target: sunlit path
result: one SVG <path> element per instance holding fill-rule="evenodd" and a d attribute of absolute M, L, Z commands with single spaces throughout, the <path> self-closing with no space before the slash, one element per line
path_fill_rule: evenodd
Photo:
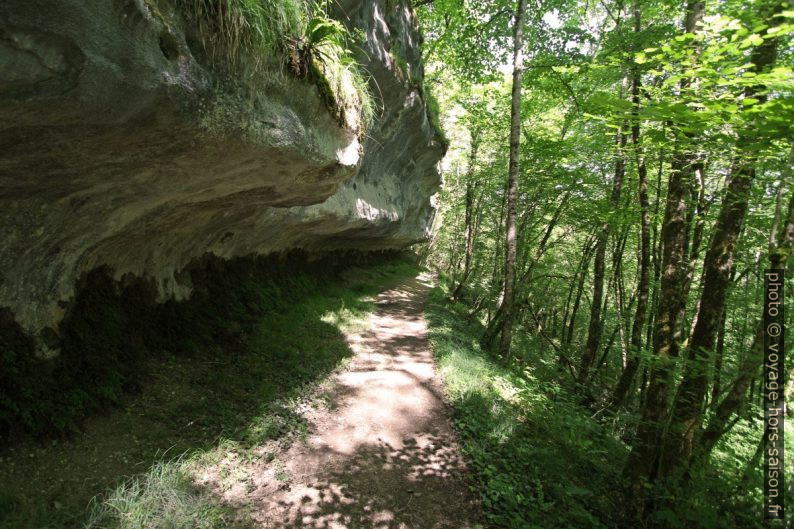
<path fill-rule="evenodd" d="M 347 370 L 335 375 L 332 402 L 328 410 L 309 412 L 310 433 L 305 442 L 297 441 L 281 456 L 288 481 L 276 479 L 272 471 L 255 479 L 256 490 L 246 501 L 254 510 L 253 516 L 263 527 L 384 528 L 463 528 L 472 526 L 476 511 L 475 502 L 464 481 L 464 468 L 451 427 L 427 339 L 427 326 L 421 309 L 430 286 L 430 277 L 423 275 L 377 297 L 378 310 L 372 315 L 367 331 L 346 337 L 355 354 Z"/>

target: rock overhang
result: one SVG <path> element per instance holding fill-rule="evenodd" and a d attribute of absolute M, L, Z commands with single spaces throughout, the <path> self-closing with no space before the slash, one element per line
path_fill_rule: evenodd
<path fill-rule="evenodd" d="M 376 250 L 400 248 L 427 238 L 435 210 L 430 200 L 440 184 L 437 165 L 444 152 L 443 142 L 428 120 L 427 109 L 416 81 L 422 74 L 419 34 L 408 2 L 349 1 L 340 6 L 341 21 L 368 36 L 357 55 L 381 104 L 373 124 L 363 135 L 338 124 L 311 83 L 291 78 L 275 67 L 271 73 L 243 79 L 225 78 L 205 65 L 193 51 L 178 18 L 165 21 L 147 0 L 81 1 L 12 0 L 0 8 L 0 193 L 0 306 L 8 307 L 25 330 L 37 336 L 56 330 L 81 276 L 100 266 L 109 266 L 119 278 L 126 274 L 153 279 L 162 298 L 188 296 L 191 288 L 180 282 L 180 270 L 206 253 L 228 258 L 250 254 L 268 254 L 298 248 L 317 253 L 341 249 Z M 415 75 L 407 80 L 389 53 L 398 47 Z"/>

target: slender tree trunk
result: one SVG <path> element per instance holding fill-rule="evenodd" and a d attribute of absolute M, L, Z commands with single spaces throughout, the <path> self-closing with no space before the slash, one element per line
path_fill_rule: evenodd
<path fill-rule="evenodd" d="M 495 313 L 491 314 L 492 305 L 488 302 L 491 297 L 495 297 L 499 295 L 495 287 L 502 282 L 499 278 L 500 262 L 502 235 L 501 229 L 505 215 L 506 197 L 506 192 L 505 192 L 500 203 L 499 217 L 496 221 L 497 232 L 496 237 L 496 246 L 493 253 L 493 265 L 491 273 L 491 280 L 489 286 L 489 291 L 493 293 L 493 296 L 484 297 L 481 304 L 475 306 L 469 314 L 469 319 L 471 319 L 484 307 L 488 307 L 486 320 L 488 323 L 486 333 L 480 341 L 484 344 L 492 344 L 491 340 L 487 339 L 487 330 L 491 328 L 494 324 L 493 320 L 495 319 L 501 306 L 501 300 L 497 301 Z"/>
<path fill-rule="evenodd" d="M 622 278 L 622 269 L 621 262 L 628 236 L 629 230 L 627 226 L 618 237 L 612 252 L 612 270 L 607 287 L 607 294 L 604 298 L 602 310 L 602 314 L 606 315 L 608 310 L 610 298 L 609 293 L 614 292 L 616 300 L 617 322 L 612 331 L 600 357 L 594 364 L 595 369 L 597 372 L 606 360 L 608 352 L 612 349 L 615 340 L 619 335 L 622 342 L 624 339 L 624 330 L 623 323 L 626 310 L 625 299 L 625 291 Z M 634 301 L 633 296 L 628 307 L 633 306 Z M 621 348 L 625 345 L 621 343 Z"/>
<path fill-rule="evenodd" d="M 651 286 L 651 298 L 646 327 L 646 339 L 647 349 L 655 351 L 654 334 L 656 320 L 655 315 L 657 311 L 661 274 L 661 238 L 659 234 L 658 222 L 653 221 L 651 227 L 651 259 L 653 271 L 653 280 Z M 661 185 L 664 168 L 664 154 L 660 150 L 656 182 L 653 219 L 658 219 L 661 201 Z M 649 367 L 642 368 L 642 376 L 639 386 L 640 392 L 639 407 L 640 411 L 644 406 L 648 384 Z"/>
<path fill-rule="evenodd" d="M 528 304 L 529 289 L 523 287 L 528 283 L 532 281 L 532 273 L 535 267 L 540 261 L 544 254 L 554 229 L 556 227 L 570 197 L 570 192 L 566 192 L 563 196 L 546 228 L 539 244 L 532 259 L 528 259 L 528 264 L 516 285 L 516 290 L 521 294 L 517 296 L 516 305 L 516 316 L 521 317 L 520 311 Z"/>
<path fill-rule="evenodd" d="M 475 168 L 479 144 L 479 131 L 475 128 L 472 132 L 471 147 L 466 185 L 465 204 L 465 235 L 464 268 L 459 282 L 452 294 L 452 299 L 458 299 L 468 279 L 471 272 L 473 254 L 476 235 L 476 228 L 475 197 L 477 185 L 475 177 Z"/>
<path fill-rule="evenodd" d="M 609 352 L 612 347 L 617 336 L 622 333 L 622 324 L 619 320 L 614 327 L 609 339 L 603 350 L 602 355 L 596 365 L 596 370 L 600 369 L 606 362 Z M 628 309 L 631 310 L 636 300 L 636 292 L 634 292 L 628 304 Z"/>
<path fill-rule="evenodd" d="M 690 270 L 694 272 L 695 265 L 699 256 L 705 225 L 705 218 L 708 212 L 709 203 L 706 199 L 705 192 L 705 164 L 701 161 L 695 164 L 694 169 L 694 174 L 697 185 L 697 189 L 696 194 L 697 198 L 696 203 L 692 241 L 690 249 Z M 689 280 L 692 281 L 692 275 L 690 274 Z"/>
<path fill-rule="evenodd" d="M 561 343 L 566 343 L 568 321 L 574 292 L 578 283 L 579 274 L 584 272 L 582 269 L 584 265 L 585 256 L 587 252 L 587 248 L 589 244 L 589 238 L 586 242 L 582 252 L 582 256 L 569 284 L 568 293 L 564 309 L 561 325 L 559 332 L 559 338 Z"/>
<path fill-rule="evenodd" d="M 476 249 L 477 238 L 481 227 L 483 216 L 483 200 L 485 192 L 481 184 L 477 186 L 481 188 L 475 199 L 474 222 L 473 227 L 472 250 L 472 262 L 470 276 L 474 276 L 479 275 L 482 263 L 473 256 Z"/>
<path fill-rule="evenodd" d="M 593 292 L 592 305 L 588 330 L 588 337 L 582 357 L 578 374 L 578 381 L 583 387 L 588 384 L 591 369 L 598 350 L 603 330 L 603 325 L 601 308 L 604 292 L 605 256 L 610 227 L 609 222 L 604 222 L 598 235 L 595 253 L 593 275 Z M 613 184 L 610 199 L 610 211 L 613 211 L 619 207 L 621 190 L 625 173 L 625 158 L 624 151 L 626 143 L 626 136 L 622 127 L 618 132 L 616 140 L 617 148 Z"/>
<path fill-rule="evenodd" d="M 629 346 L 627 342 L 628 329 L 625 327 L 628 320 L 627 314 L 633 306 L 636 294 L 636 289 L 632 294 L 628 307 L 625 302 L 626 300 L 626 290 L 623 272 L 622 261 L 630 229 L 628 225 L 624 229 L 623 235 L 618 249 L 613 255 L 614 282 L 617 293 L 617 299 L 619 334 L 622 359 L 621 368 L 625 368 L 625 364 L 628 356 L 628 350 Z M 605 306 L 605 315 L 606 313 L 606 304 Z"/>
<path fill-rule="evenodd" d="M 514 44 L 511 113 L 511 129 L 506 209 L 505 266 L 504 287 L 500 322 L 495 319 L 491 322 L 499 325 L 500 340 L 499 351 L 504 358 L 509 358 L 512 335 L 514 287 L 516 267 L 517 241 L 516 218 L 516 205 L 518 198 L 519 154 L 521 126 L 521 96 L 524 66 L 523 61 L 523 48 L 524 24 L 527 7 L 527 0 L 518 0 L 515 16 L 514 27 Z"/>
<path fill-rule="evenodd" d="M 668 193 L 662 230 L 662 263 L 660 292 L 656 316 L 653 348 L 657 363 L 650 373 L 641 418 L 635 439 L 624 470 L 628 483 L 626 494 L 627 514 L 630 521 L 641 523 L 653 503 L 648 496 L 648 485 L 655 480 L 658 468 L 658 442 L 664 430 L 671 387 L 671 377 L 675 359 L 679 354 L 679 341 L 680 328 L 678 320 L 685 302 L 683 294 L 687 265 L 686 243 L 687 231 L 686 221 L 689 174 L 691 170 L 691 156 L 679 150 L 673 156 L 668 184 Z M 704 11 L 704 3 L 693 0 L 689 0 L 686 7 L 685 28 L 686 33 L 693 33 L 698 30 Z"/>
<path fill-rule="evenodd" d="M 518 288 L 519 280 L 520 263 L 530 263 L 529 254 L 532 246 L 529 244 L 531 228 L 537 224 L 531 224 L 537 206 L 540 201 L 541 191 L 537 191 L 531 198 L 525 198 L 525 204 L 517 203 L 517 210 L 522 212 L 517 217 L 517 245 L 516 270 L 514 282 L 514 288 Z"/>
<path fill-rule="evenodd" d="M 580 270 L 581 270 L 576 294 L 568 326 L 568 331 L 565 340 L 565 346 L 571 345 L 575 331 L 576 317 L 580 305 L 586 279 L 590 260 L 592 257 L 593 247 L 586 247 L 584 251 Z"/>
<path fill-rule="evenodd" d="M 460 223 L 460 213 L 456 211 L 453 224 L 456 227 L 455 232 L 449 243 L 450 250 L 449 255 L 449 260 L 446 273 L 454 278 L 456 276 L 462 257 L 458 255 L 458 250 L 459 246 L 458 242 L 460 239 L 457 228 Z"/>
<path fill-rule="evenodd" d="M 563 213 L 572 193 L 568 190 L 563 196 L 557 207 L 556 207 L 551 219 L 547 225 L 543 235 L 534 255 L 522 277 L 522 281 L 527 281 L 531 279 L 531 274 L 534 268 L 543 256 L 547 248 L 548 242 Z"/>
<path fill-rule="evenodd" d="M 638 266 L 637 306 L 632 326 L 630 342 L 630 357 L 613 392 L 611 403 L 614 407 L 618 407 L 622 405 L 632 384 L 640 365 L 640 358 L 639 353 L 642 348 L 642 337 L 648 305 L 650 276 L 650 236 L 651 224 L 647 177 L 647 169 L 641 143 L 639 118 L 640 100 L 640 89 L 641 79 L 639 69 L 635 66 L 632 73 L 632 87 L 633 121 L 631 130 L 632 142 L 634 149 L 638 175 L 638 195 L 640 206 L 641 221 L 640 226 L 640 259 Z M 639 34 L 641 30 L 641 14 L 638 0 L 634 0 L 633 9 L 634 33 Z"/>
<path fill-rule="evenodd" d="M 756 326 L 753 344 L 740 365 L 738 374 L 731 384 L 725 396 L 715 407 L 714 415 L 700 435 L 698 445 L 693 452 L 691 464 L 696 465 L 705 460 L 723 435 L 729 430 L 731 417 L 740 410 L 748 391 L 763 363 L 763 324 L 760 320 Z M 786 221 L 784 228 L 777 237 L 772 237 L 775 242 L 774 248 L 770 252 L 770 268 L 785 268 L 794 247 L 794 191 L 792 191 L 788 206 Z"/>
<path fill-rule="evenodd" d="M 727 306 L 723 311 L 720 322 L 719 332 L 717 340 L 717 349 L 714 358 L 714 367 L 713 365 L 714 377 L 711 393 L 711 407 L 713 408 L 718 403 L 722 390 L 721 384 L 722 382 L 722 370 L 724 350 L 727 312 Z"/>
<path fill-rule="evenodd" d="M 646 343 L 649 347 L 649 349 L 653 349 L 653 333 L 655 326 L 655 315 L 658 302 L 659 286 L 661 274 L 661 240 L 659 236 L 658 222 L 652 222 L 651 229 L 652 242 L 651 243 L 651 258 L 653 269 L 653 277 L 650 308 L 647 319 L 646 336 Z M 664 162 L 662 153 L 660 153 L 658 170 L 656 184 L 656 189 L 653 218 L 658 218 L 660 207 L 661 185 Z"/>
<path fill-rule="evenodd" d="M 709 204 L 706 200 L 705 193 L 705 183 L 704 164 L 701 159 L 693 162 L 693 173 L 694 177 L 691 194 L 692 199 L 691 210 L 688 216 L 687 229 L 691 234 L 691 241 L 687 237 L 688 267 L 683 292 L 684 299 L 688 301 L 697 263 L 699 257 L 705 223 L 705 217 Z M 679 319 L 687 330 L 687 334 L 682 336 L 684 341 L 688 341 L 695 327 L 699 310 L 699 300 L 694 309 L 695 316 L 689 327 L 685 326 L 686 316 L 686 306 L 682 307 L 682 312 Z M 698 284 L 703 286 L 702 276 Z"/>

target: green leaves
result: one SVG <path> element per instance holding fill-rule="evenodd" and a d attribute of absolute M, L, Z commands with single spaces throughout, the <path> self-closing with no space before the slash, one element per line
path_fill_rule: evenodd
<path fill-rule="evenodd" d="M 324 17 L 315 17 L 308 22 L 306 32 L 307 40 L 310 45 L 319 45 L 325 43 L 332 43 L 344 47 L 348 33 L 346 28 L 338 21 Z"/>
<path fill-rule="evenodd" d="M 763 37 L 757 34 L 752 34 L 741 41 L 739 45 L 739 49 L 745 49 L 752 46 L 758 46 L 762 44 L 764 40 Z"/>

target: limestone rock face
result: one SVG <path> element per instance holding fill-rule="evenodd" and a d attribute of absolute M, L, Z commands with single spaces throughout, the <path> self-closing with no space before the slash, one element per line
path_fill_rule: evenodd
<path fill-rule="evenodd" d="M 431 198 L 440 183 L 437 165 L 444 152 L 443 142 L 430 123 L 421 90 L 422 69 L 415 18 L 406 0 L 350 0 L 338 2 L 338 19 L 366 38 L 357 53 L 379 105 L 375 122 L 363 135 L 338 124 L 311 82 L 292 78 L 274 65 L 271 73 L 229 78 L 208 67 L 173 2 L 145 0 L 6 0 L 0 4 L 0 305 L 9 308 L 22 328 L 40 338 L 53 335 L 82 275 L 99 266 L 108 265 L 118 279 L 128 274 L 154 279 L 162 298 L 189 296 L 190 287 L 179 273 L 191 260 L 208 253 L 226 258 L 303 248 L 312 253 L 345 248 L 367 250 L 399 248 L 427 238 L 434 213 Z"/>

